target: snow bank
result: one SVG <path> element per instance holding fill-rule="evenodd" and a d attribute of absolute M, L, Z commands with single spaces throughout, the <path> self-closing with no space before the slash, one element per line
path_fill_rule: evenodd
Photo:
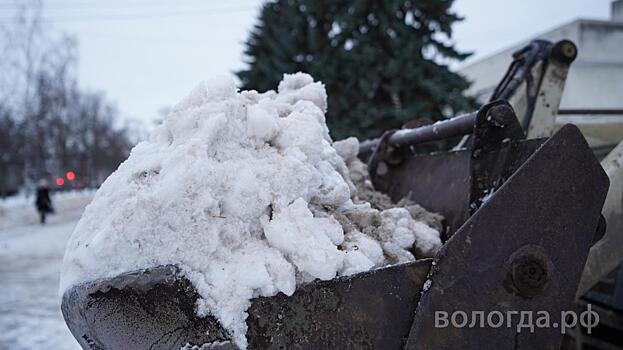
<path fill-rule="evenodd" d="M 393 263 L 414 260 L 411 249 L 422 256 L 433 255 L 440 246 L 439 233 L 425 224 L 414 220 L 407 209 L 397 208 L 380 211 L 365 203 L 354 203 L 356 192 L 343 157 L 335 151 L 325 122 L 326 94 L 323 86 L 304 73 L 285 75 L 276 92 L 237 91 L 231 78 L 215 79 L 199 85 L 188 97 L 178 104 L 149 140 L 136 146 L 127 160 L 105 181 L 84 213 L 67 246 L 61 279 L 60 293 L 76 284 L 113 276 L 129 271 L 166 264 L 177 264 L 202 297 L 197 306 L 198 315 L 214 315 L 231 334 L 234 341 L 241 349 L 246 347 L 246 311 L 253 297 L 293 293 L 297 285 L 316 279 L 327 279 L 359 272 Z M 350 153 L 356 154 L 358 145 L 351 145 Z"/>

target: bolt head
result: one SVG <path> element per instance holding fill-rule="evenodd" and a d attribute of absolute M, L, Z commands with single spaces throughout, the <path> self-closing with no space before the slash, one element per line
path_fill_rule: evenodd
<path fill-rule="evenodd" d="M 511 269 L 513 283 L 519 294 L 525 297 L 534 297 L 542 292 L 548 280 L 547 264 L 541 258 L 530 256 L 522 256 L 517 258 L 512 262 Z"/>

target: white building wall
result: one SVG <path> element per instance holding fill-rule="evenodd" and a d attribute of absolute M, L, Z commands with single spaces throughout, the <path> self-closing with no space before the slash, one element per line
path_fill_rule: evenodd
<path fill-rule="evenodd" d="M 568 39 L 574 42 L 578 47 L 578 56 L 572 64 L 561 103 L 561 108 L 572 108 L 593 109 L 610 108 L 623 109 L 623 22 L 609 21 L 584 20 L 579 19 L 527 40 L 504 50 L 494 55 L 468 65 L 459 69 L 459 73 L 463 74 L 474 83 L 467 93 L 480 97 L 481 101 L 486 101 L 497 84 L 503 76 L 512 60 L 512 53 L 526 45 L 533 39 L 544 39 L 554 42 L 564 39 Z"/>

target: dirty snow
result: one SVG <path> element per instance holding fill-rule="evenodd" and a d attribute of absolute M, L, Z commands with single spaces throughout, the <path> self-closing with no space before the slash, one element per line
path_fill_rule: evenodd
<path fill-rule="evenodd" d="M 437 231 L 442 231 L 442 227 L 443 217 L 439 214 L 430 212 L 425 209 L 408 198 L 403 198 L 396 203 L 386 194 L 375 189 L 370 178 L 367 165 L 360 160 L 357 156 L 359 152 L 359 143 L 356 138 L 351 137 L 344 140 L 335 142 L 333 145 L 337 152 L 345 161 L 349 172 L 350 178 L 355 186 L 355 191 L 352 193 L 353 199 L 356 203 L 369 203 L 372 207 L 381 211 L 394 208 L 404 208 L 408 210 L 410 215 L 415 221 L 419 221 L 433 228 Z M 431 237 L 435 244 L 440 244 L 437 240 Z"/>
<path fill-rule="evenodd" d="M 180 350 L 210 350 L 214 349 L 223 350 L 233 350 L 236 348 L 228 341 L 217 341 L 210 343 L 204 344 L 200 346 L 196 345 L 187 344 L 179 349 Z"/>
<path fill-rule="evenodd" d="M 391 208 L 381 211 L 358 199 L 345 159 L 336 152 L 325 121 L 326 97 L 324 86 L 305 74 L 285 75 L 276 92 L 237 91 L 231 78 L 217 78 L 201 84 L 177 105 L 149 140 L 136 146 L 128 159 L 103 184 L 86 210 L 67 245 L 60 285 L 61 293 L 76 284 L 113 276 L 129 271 L 166 264 L 177 264 L 202 296 L 197 305 L 197 315 L 214 315 L 230 333 L 237 346 L 246 348 L 246 311 L 253 297 L 274 295 L 280 292 L 290 296 L 298 285 L 317 279 L 325 280 L 395 263 L 400 263 L 435 254 L 441 244 L 438 231 L 421 221 L 414 220 L 407 208 Z M 351 141 L 349 153 L 356 154 L 357 149 Z"/>

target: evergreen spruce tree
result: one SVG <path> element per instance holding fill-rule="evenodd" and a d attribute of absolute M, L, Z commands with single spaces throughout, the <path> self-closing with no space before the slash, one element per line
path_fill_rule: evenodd
<path fill-rule="evenodd" d="M 434 120 L 476 107 L 474 101 L 462 94 L 469 84 L 462 76 L 448 70 L 448 62 L 464 60 L 469 54 L 458 52 L 449 41 L 452 24 L 462 19 L 449 10 L 454 0 L 386 0 L 382 1 L 370 0 L 347 1 L 341 0 L 278 0 L 264 5 L 258 21 L 247 42 L 245 53 L 250 67 L 237 73 L 245 89 L 268 90 L 276 87 L 283 74 L 302 71 L 325 83 L 329 97 L 327 119 L 333 138 L 338 139 L 350 136 L 365 138 L 378 136 L 385 130 L 399 127 L 408 121 L 419 118 Z"/>

